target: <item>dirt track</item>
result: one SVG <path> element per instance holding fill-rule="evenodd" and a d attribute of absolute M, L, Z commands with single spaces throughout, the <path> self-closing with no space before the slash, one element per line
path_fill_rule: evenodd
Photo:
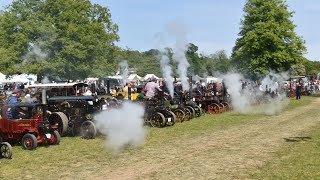
<path fill-rule="evenodd" d="M 118 157 L 117 162 L 122 162 L 116 166 L 105 168 L 101 168 L 101 173 L 97 175 L 87 174 L 79 174 L 80 177 L 89 177 L 95 179 L 243 179 L 248 177 L 247 171 L 252 168 L 256 168 L 263 165 L 267 162 L 272 160 L 273 153 L 285 145 L 287 140 L 293 137 L 303 137 L 305 132 L 320 122 L 319 118 L 320 114 L 319 108 L 320 102 L 320 98 L 315 98 L 311 104 L 295 110 L 282 113 L 279 115 L 266 117 L 252 122 L 218 131 L 213 131 L 203 136 L 197 137 L 193 139 L 181 139 L 175 140 L 157 149 L 144 149 L 132 157 L 132 155 L 122 155 Z M 306 113 L 312 113 L 307 118 L 301 119 Z"/>

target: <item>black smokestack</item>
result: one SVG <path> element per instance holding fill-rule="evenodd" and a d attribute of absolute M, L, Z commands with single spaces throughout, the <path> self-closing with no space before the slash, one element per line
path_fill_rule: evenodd
<path fill-rule="evenodd" d="M 132 85 L 128 84 L 128 100 L 131 100 L 131 86 Z"/>
<path fill-rule="evenodd" d="M 108 78 L 106 81 L 107 85 L 106 83 L 107 87 L 107 94 L 110 94 L 110 80 Z"/>

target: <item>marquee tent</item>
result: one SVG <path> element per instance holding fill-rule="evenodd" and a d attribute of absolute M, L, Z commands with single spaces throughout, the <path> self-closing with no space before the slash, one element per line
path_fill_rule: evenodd
<path fill-rule="evenodd" d="M 144 79 L 147 80 L 150 78 L 153 78 L 158 79 L 160 78 L 153 74 L 148 74 L 144 76 Z"/>

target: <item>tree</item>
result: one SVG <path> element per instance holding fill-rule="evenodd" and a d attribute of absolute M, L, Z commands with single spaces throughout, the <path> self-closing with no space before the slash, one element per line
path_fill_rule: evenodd
<path fill-rule="evenodd" d="M 320 71 L 320 62 L 318 61 L 306 61 L 303 65 L 305 66 L 306 74 L 307 75 L 314 75 L 319 73 Z"/>
<path fill-rule="evenodd" d="M 193 74 L 198 75 L 202 73 L 203 72 L 202 67 L 203 62 L 201 62 L 202 60 L 199 56 L 197 52 L 198 51 L 198 47 L 195 45 L 191 43 L 189 43 L 188 48 L 186 52 L 186 56 L 188 60 L 190 65 L 189 70 L 189 74 Z"/>
<path fill-rule="evenodd" d="M 160 63 L 157 58 L 160 52 L 158 50 L 154 49 L 150 49 L 149 51 L 141 52 L 127 48 L 128 49 L 122 50 L 120 52 L 116 59 L 119 62 L 124 59 L 128 61 L 128 65 L 130 69 L 135 69 L 137 74 L 143 76 L 146 74 L 152 73 L 158 76 L 161 76 L 160 67 Z"/>
<path fill-rule="evenodd" d="M 306 74 L 305 66 L 302 64 L 294 64 L 296 65 L 292 65 L 290 69 L 290 75 L 293 76 L 305 76 Z"/>
<path fill-rule="evenodd" d="M 35 73 L 41 76 L 48 74 L 54 77 L 73 79 L 84 78 L 94 75 L 99 76 L 105 76 L 114 72 L 115 64 L 114 60 L 117 55 L 118 48 L 113 43 L 119 39 L 117 34 L 118 26 L 111 21 L 111 15 L 108 8 L 95 4 L 92 5 L 89 0 L 48 0 L 44 1 L 34 0 L 15 0 L 0 16 L 0 51 L 5 51 L 6 57 L 0 60 L 6 68 L 5 71 L 8 74 L 13 74 L 18 72 Z"/>
<path fill-rule="evenodd" d="M 295 26 L 290 19 L 293 15 L 293 12 L 289 12 L 284 0 L 247 0 L 244 9 L 244 18 L 241 22 L 241 26 L 239 34 L 240 37 L 236 40 L 236 44 L 232 53 L 232 62 L 241 72 L 250 74 L 254 76 L 258 74 L 266 74 L 270 69 L 276 71 L 276 72 L 289 70 L 291 66 L 298 63 L 302 63 L 304 59 L 302 55 L 305 53 L 306 49 L 304 45 L 304 41 L 294 31 Z"/>

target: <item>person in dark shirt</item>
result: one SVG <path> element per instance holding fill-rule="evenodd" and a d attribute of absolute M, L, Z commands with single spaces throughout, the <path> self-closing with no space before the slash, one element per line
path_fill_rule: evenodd
<path fill-rule="evenodd" d="M 296 100 L 297 100 L 301 99 L 301 95 L 302 87 L 301 83 L 298 82 L 296 85 Z"/>
<path fill-rule="evenodd" d="M 7 111 L 6 112 L 7 118 L 10 119 L 18 119 L 19 117 L 19 115 L 24 115 L 26 114 L 22 111 L 23 110 L 17 107 L 9 107 Z M 19 99 L 21 95 L 20 90 L 16 89 L 15 88 L 12 92 L 11 96 L 9 97 L 7 103 L 5 104 L 9 105 L 13 105 L 20 102 L 20 99 Z"/>

